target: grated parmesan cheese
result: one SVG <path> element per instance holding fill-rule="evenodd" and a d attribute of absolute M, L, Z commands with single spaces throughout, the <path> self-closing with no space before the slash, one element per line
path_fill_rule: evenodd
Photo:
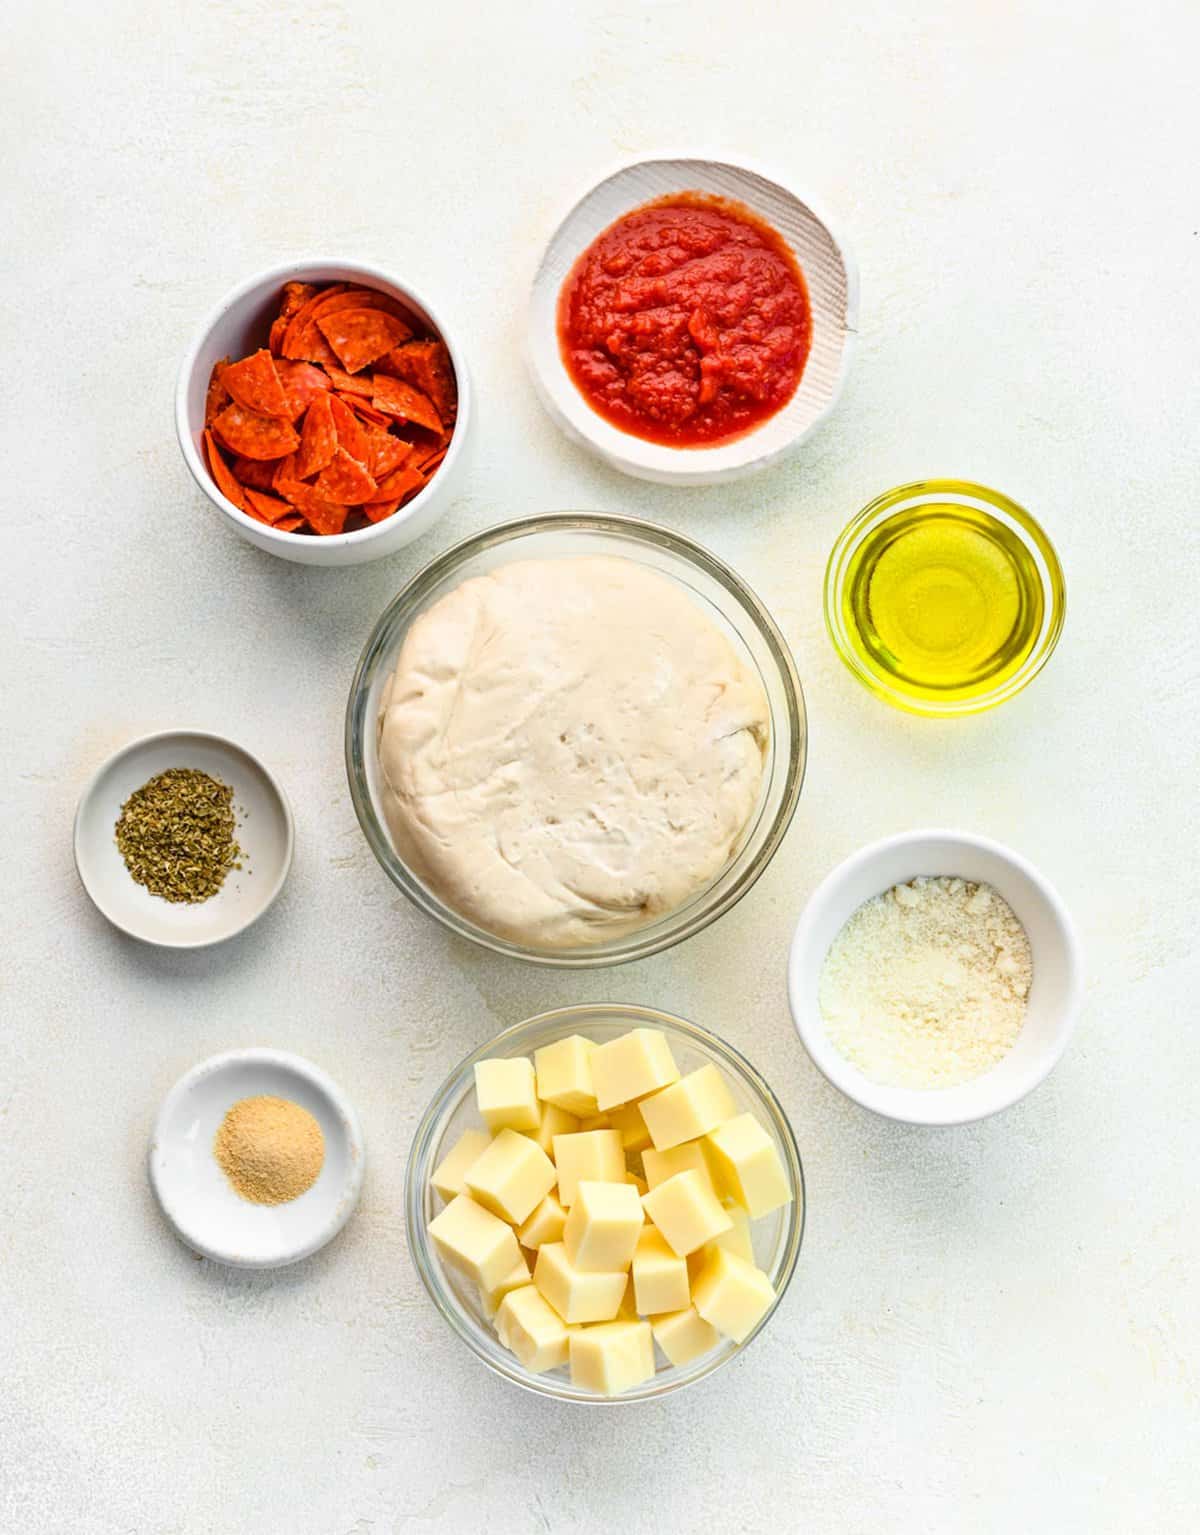
<path fill-rule="evenodd" d="M 829 950 L 820 977 L 819 1000 L 829 1039 L 842 1055 L 878 1084 L 922 1089 L 946 1088 L 971 1080 L 993 1067 L 1011 1048 L 1022 1029 L 1032 977 L 1031 950 L 1025 930 L 1007 902 L 990 886 L 950 877 L 931 877 L 896 886 L 862 905 L 846 923 Z"/>

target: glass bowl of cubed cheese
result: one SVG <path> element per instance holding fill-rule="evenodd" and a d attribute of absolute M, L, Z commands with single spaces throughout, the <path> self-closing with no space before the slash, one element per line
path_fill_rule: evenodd
<path fill-rule="evenodd" d="M 652 1008 L 592 1003 L 544 1013 L 508 1029 L 466 1058 L 441 1086 L 417 1128 L 406 1174 L 406 1215 L 410 1250 L 427 1291 L 451 1328 L 493 1371 L 526 1388 L 565 1400 L 591 1403 L 645 1401 L 699 1380 L 726 1363 L 765 1328 L 794 1272 L 804 1232 L 804 1175 L 794 1135 L 777 1099 L 755 1068 L 727 1043 L 701 1027 Z"/>

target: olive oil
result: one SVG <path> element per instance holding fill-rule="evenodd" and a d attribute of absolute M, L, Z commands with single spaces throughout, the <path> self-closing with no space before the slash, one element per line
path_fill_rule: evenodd
<path fill-rule="evenodd" d="M 970 505 L 932 501 L 903 508 L 874 527 L 852 555 L 841 590 L 842 620 L 848 638 L 864 666 L 916 700 L 950 703 L 993 691 L 1023 666 L 1038 640 L 1044 617 L 1043 586 L 1035 560 L 1025 543 L 1000 519 Z"/>

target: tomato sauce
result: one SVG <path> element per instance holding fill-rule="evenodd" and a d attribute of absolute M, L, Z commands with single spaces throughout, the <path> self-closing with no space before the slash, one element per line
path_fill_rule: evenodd
<path fill-rule="evenodd" d="M 681 448 L 714 446 L 743 435 L 780 410 L 797 390 L 811 344 L 811 310 L 803 273 L 780 235 L 738 203 L 687 192 L 656 201 L 625 215 L 600 234 L 578 259 L 559 293 L 558 324 L 561 353 L 569 375 L 591 407 L 617 428 L 644 439 Z"/>

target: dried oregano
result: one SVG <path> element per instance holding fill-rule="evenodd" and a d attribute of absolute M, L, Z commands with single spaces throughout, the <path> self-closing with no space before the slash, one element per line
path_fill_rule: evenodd
<path fill-rule="evenodd" d="M 199 903 L 218 893 L 230 869 L 241 869 L 243 853 L 236 840 L 233 789 L 200 770 L 177 768 L 159 773 L 129 797 L 122 807 L 115 831 L 116 844 L 133 879 L 154 894 L 172 902 Z"/>

